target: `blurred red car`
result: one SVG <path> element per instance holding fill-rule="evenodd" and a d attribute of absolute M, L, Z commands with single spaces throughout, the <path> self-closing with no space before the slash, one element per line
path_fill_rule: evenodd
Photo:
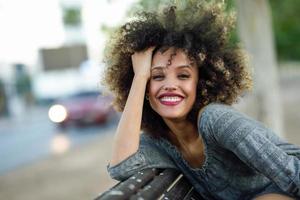
<path fill-rule="evenodd" d="M 112 100 L 112 96 L 106 96 L 99 93 L 101 92 L 81 92 L 64 99 L 57 101 L 57 103 L 51 106 L 48 113 L 50 120 L 56 123 L 62 127 L 66 127 L 68 125 L 73 124 L 78 125 L 97 124 L 101 124 L 105 123 L 112 118 L 115 112 L 111 104 Z"/>

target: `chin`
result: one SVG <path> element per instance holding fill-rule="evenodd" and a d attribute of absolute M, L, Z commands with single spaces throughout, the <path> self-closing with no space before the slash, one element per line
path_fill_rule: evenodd
<path fill-rule="evenodd" d="M 172 120 L 177 120 L 175 121 L 181 120 L 185 120 L 187 116 L 188 115 L 183 114 L 173 113 L 158 113 L 163 119 Z"/>
<path fill-rule="evenodd" d="M 157 104 L 154 106 L 151 105 L 152 109 L 160 116 L 164 119 L 171 120 L 185 120 L 188 114 L 188 110 L 190 110 L 181 106 L 171 107 L 160 106 L 162 105 L 159 104 Z"/>

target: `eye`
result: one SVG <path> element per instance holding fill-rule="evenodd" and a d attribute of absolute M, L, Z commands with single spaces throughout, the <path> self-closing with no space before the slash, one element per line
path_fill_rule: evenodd
<path fill-rule="evenodd" d="M 179 73 L 178 78 L 183 79 L 187 79 L 191 76 L 188 74 L 180 74 Z"/>
<path fill-rule="evenodd" d="M 155 80 L 162 80 L 164 77 L 164 75 L 159 74 L 157 75 L 152 75 L 152 79 Z"/>

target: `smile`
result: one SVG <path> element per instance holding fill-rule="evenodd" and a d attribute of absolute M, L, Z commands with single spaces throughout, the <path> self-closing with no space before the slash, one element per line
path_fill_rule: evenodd
<path fill-rule="evenodd" d="M 164 105 L 173 106 L 179 104 L 183 99 L 182 97 L 176 96 L 162 96 L 164 97 L 160 98 L 160 102 Z"/>

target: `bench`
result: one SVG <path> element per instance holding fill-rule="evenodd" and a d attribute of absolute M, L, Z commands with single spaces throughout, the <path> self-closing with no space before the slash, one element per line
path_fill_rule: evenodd
<path fill-rule="evenodd" d="M 95 200 L 122 200 L 120 199 L 141 200 L 155 199 L 164 200 L 204 200 L 201 196 L 193 187 L 185 177 L 178 171 L 174 169 L 158 169 L 155 168 L 151 169 L 147 169 L 140 171 L 132 176 L 126 180 L 118 183 L 114 186 L 97 197 L 96 196 Z"/>

